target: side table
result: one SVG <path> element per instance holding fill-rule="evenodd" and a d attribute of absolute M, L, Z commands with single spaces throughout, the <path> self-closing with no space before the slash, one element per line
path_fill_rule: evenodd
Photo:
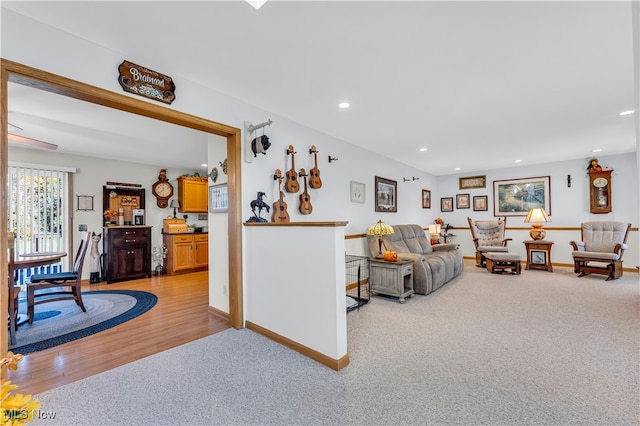
<path fill-rule="evenodd" d="M 526 265 L 525 270 L 536 269 L 545 270 L 549 272 L 553 272 L 553 269 L 551 261 L 551 249 L 554 242 L 543 240 L 527 240 L 522 242 L 525 244 L 527 255 Z"/>
<path fill-rule="evenodd" d="M 391 296 L 398 297 L 400 303 L 404 303 L 406 297 L 410 297 L 414 294 L 413 283 L 413 262 L 410 260 L 399 259 L 395 262 L 391 262 L 380 259 L 371 259 L 370 264 L 370 290 L 372 294 L 379 293 Z"/>

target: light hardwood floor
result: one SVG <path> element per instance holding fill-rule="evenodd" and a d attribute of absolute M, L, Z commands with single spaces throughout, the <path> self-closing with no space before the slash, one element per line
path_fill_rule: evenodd
<path fill-rule="evenodd" d="M 228 320 L 208 312 L 208 271 L 194 273 L 174 276 L 164 276 L 114 283 L 83 284 L 83 291 L 122 289 L 148 291 L 158 296 L 158 302 L 151 310 L 134 319 L 94 335 L 45 350 L 26 355 L 16 371 L 9 371 L 8 379 L 19 386 L 20 393 L 36 394 L 79 380 L 180 345 L 211 335 L 229 328 Z"/>

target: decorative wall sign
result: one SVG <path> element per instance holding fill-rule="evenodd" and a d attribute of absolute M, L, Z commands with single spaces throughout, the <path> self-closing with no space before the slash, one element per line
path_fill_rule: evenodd
<path fill-rule="evenodd" d="M 175 85 L 170 77 L 149 69 L 125 60 L 119 67 L 119 76 L 118 80 L 121 86 L 125 91 L 165 103 L 171 104 L 175 98 Z"/>
<path fill-rule="evenodd" d="M 482 188 L 486 188 L 486 174 L 481 176 L 461 177 L 459 179 L 459 190 L 465 189 Z"/>

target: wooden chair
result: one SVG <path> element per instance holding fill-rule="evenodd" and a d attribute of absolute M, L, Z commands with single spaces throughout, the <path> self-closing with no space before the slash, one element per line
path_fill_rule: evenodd
<path fill-rule="evenodd" d="M 579 277 L 593 273 L 607 275 L 606 281 L 619 278 L 623 275 L 622 258 L 624 250 L 628 247 L 626 243 L 631 224 L 622 222 L 610 221 L 595 221 L 581 223 L 581 241 L 570 241 L 573 248 L 572 255 L 574 262 L 574 272 L 579 273 Z"/>
<path fill-rule="evenodd" d="M 19 294 L 22 288 L 18 285 L 15 285 L 17 276 L 15 266 L 15 238 L 13 233 L 9 233 L 8 250 L 8 307 L 9 329 L 9 338 L 11 346 L 15 344 L 15 337 L 17 329 Z"/>
<path fill-rule="evenodd" d="M 76 304 L 86 313 L 86 309 L 81 298 L 81 287 L 82 271 L 85 257 L 89 244 L 89 233 L 85 231 L 81 233 L 81 243 L 75 258 L 72 272 L 67 272 L 48 274 L 37 274 L 31 276 L 31 282 L 27 286 L 27 306 L 29 323 L 32 324 L 34 317 L 34 307 L 39 304 L 63 300 L 75 300 Z M 42 291 L 40 290 L 54 289 L 54 291 Z"/>
<path fill-rule="evenodd" d="M 507 253 L 508 249 L 507 245 L 511 238 L 505 238 L 506 224 L 506 216 L 502 219 L 482 221 L 474 221 L 468 216 L 468 221 L 473 240 L 476 250 L 476 266 L 481 267 L 486 267 L 486 259 L 483 253 L 490 252 L 500 252 Z"/>

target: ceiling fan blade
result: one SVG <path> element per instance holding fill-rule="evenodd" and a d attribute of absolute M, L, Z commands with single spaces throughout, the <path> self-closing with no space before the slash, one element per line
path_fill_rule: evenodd
<path fill-rule="evenodd" d="M 58 147 L 58 145 L 51 143 L 38 140 L 9 133 L 8 134 L 8 139 L 17 142 L 24 143 L 29 145 L 36 146 L 52 150 L 56 150 Z"/>

